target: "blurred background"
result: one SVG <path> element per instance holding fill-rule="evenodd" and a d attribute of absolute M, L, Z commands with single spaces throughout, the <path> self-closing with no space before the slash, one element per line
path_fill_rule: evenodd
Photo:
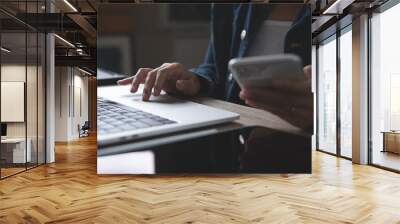
<path fill-rule="evenodd" d="M 166 62 L 180 62 L 189 68 L 194 67 L 202 62 L 207 49 L 209 36 L 210 8 L 211 4 L 100 4 L 98 11 L 98 33 L 97 48 L 98 52 L 97 57 L 98 67 L 119 73 L 128 74 L 134 74 L 139 67 L 157 67 Z"/>

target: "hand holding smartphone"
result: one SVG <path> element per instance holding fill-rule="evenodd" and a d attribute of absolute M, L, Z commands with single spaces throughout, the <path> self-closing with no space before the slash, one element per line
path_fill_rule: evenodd
<path fill-rule="evenodd" d="M 241 88 L 246 88 L 250 87 L 255 88 L 260 88 L 269 86 L 273 80 L 304 80 L 304 75 L 301 60 L 298 56 L 291 54 L 279 54 L 281 55 L 261 56 L 249 57 L 243 58 L 239 58 L 231 59 L 229 63 L 229 68 L 233 76 L 238 83 Z"/>
<path fill-rule="evenodd" d="M 307 66 L 303 69 L 301 61 L 297 56 L 285 54 L 286 55 L 278 55 L 255 57 L 250 57 L 238 59 L 232 59 L 229 64 L 230 70 L 241 88 L 240 97 L 247 105 L 268 111 L 311 133 L 313 120 L 313 96 L 311 90 L 311 67 Z"/>

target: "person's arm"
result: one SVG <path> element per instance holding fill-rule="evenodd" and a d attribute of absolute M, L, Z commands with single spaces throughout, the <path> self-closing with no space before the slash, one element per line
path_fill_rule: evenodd
<path fill-rule="evenodd" d="M 210 37 L 210 40 L 205 58 L 204 62 L 197 67 L 189 70 L 200 78 L 201 86 L 200 93 L 203 95 L 210 95 L 213 91 L 214 90 L 217 83 L 217 75 L 213 49 L 214 49 L 214 45 L 212 40 Z"/>
<path fill-rule="evenodd" d="M 218 8 L 213 3 L 211 7 L 210 30 L 210 36 L 206 54 L 203 63 L 197 67 L 190 70 L 191 72 L 200 77 L 201 89 L 200 93 L 203 95 L 211 95 L 215 89 L 219 81 L 217 69 L 217 63 L 215 57 L 215 53 L 216 45 L 214 35 L 215 26 L 222 21 L 220 17 L 225 18 L 228 18 L 223 16 L 227 13 Z M 225 31 L 220 31 L 223 32 Z"/>

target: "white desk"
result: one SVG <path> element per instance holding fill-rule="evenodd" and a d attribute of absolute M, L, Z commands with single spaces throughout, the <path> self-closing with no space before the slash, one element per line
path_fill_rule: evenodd
<path fill-rule="evenodd" d="M 6 139 L 1 139 L 2 151 L 11 150 L 7 147 L 13 147 L 12 150 L 12 163 L 20 163 L 31 162 L 31 148 L 32 142 L 30 138 L 26 138 L 28 145 L 27 143 L 26 152 L 25 149 L 25 138 L 4 138 Z M 6 146 L 6 149 L 2 148 Z"/>

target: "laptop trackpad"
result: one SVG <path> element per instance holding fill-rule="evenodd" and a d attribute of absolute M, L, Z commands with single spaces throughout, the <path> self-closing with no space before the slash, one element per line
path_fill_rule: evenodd
<path fill-rule="evenodd" d="M 177 104 L 187 102 L 187 101 L 165 94 L 167 93 L 162 93 L 162 95 L 158 96 L 154 96 L 152 95 L 148 101 L 148 102 L 152 102 L 166 104 Z M 142 101 L 142 94 L 124 94 L 124 95 L 120 97 L 129 100 L 131 100 L 137 102 Z"/>

